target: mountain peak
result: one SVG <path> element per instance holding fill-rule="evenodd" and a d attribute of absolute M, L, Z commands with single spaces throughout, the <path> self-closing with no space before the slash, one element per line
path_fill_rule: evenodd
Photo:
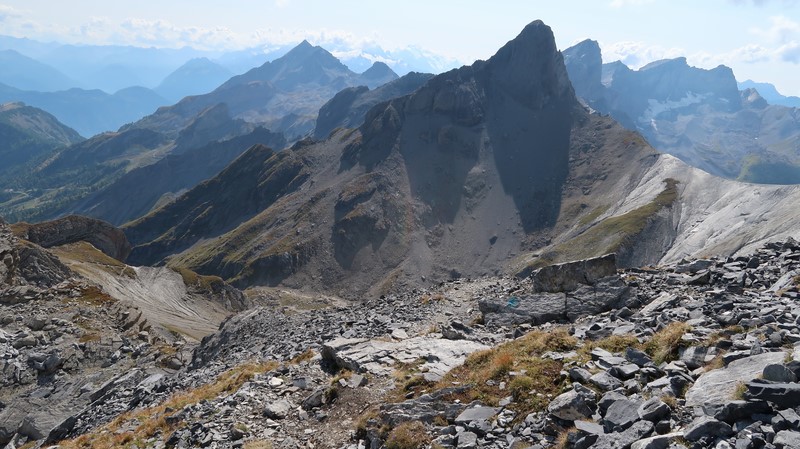
<path fill-rule="evenodd" d="M 372 89 L 399 78 L 399 77 L 389 66 L 382 62 L 377 61 L 368 69 L 359 76 L 359 81 L 365 84 Z"/>
<path fill-rule="evenodd" d="M 574 95 L 561 54 L 557 48 L 552 30 L 540 20 L 536 20 L 525 27 L 518 36 L 504 45 L 488 62 L 489 69 L 498 85 L 507 90 L 514 92 L 514 97 L 524 104 L 538 108 L 551 99 Z"/>
<path fill-rule="evenodd" d="M 647 64 L 639 69 L 641 71 L 651 70 L 657 68 L 671 67 L 678 68 L 678 67 L 682 68 L 689 67 L 686 57 L 676 57 L 678 58 L 657 60 Z"/>

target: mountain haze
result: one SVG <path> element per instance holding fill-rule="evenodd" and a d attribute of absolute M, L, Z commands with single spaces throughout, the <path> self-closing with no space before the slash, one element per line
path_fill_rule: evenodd
<path fill-rule="evenodd" d="M 76 88 L 61 91 L 49 92 L 27 91 L 0 84 L 0 102 L 21 102 L 44 110 L 58 118 L 61 122 L 74 129 L 83 135 L 89 137 L 103 132 L 116 130 L 125 124 L 138 119 L 169 102 L 150 89 L 139 87 L 131 87 L 120 90 L 112 95 L 99 90 L 87 90 Z"/>
<path fill-rule="evenodd" d="M 170 74 L 154 89 L 158 94 L 172 102 L 176 102 L 187 96 L 207 93 L 213 90 L 234 75 L 230 71 L 206 58 L 196 58 L 190 60 Z"/>
<path fill-rule="evenodd" d="M 364 84 L 373 88 L 398 77 L 390 70 L 366 72 L 360 75 L 351 71 L 330 53 L 320 47 L 315 47 L 305 41 L 282 57 L 230 79 L 210 93 L 185 98 L 173 106 L 161 108 L 153 114 L 127 127 L 147 128 L 166 133 L 172 133 L 186 125 L 191 118 L 205 108 L 221 103 L 227 104 L 233 117 L 261 124 L 272 130 L 285 132 L 290 138 L 301 136 L 313 129 L 315 117 L 320 107 L 337 92 L 346 87 Z"/>

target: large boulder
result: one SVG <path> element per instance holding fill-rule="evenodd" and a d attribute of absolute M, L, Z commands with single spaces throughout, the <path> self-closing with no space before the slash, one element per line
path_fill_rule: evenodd
<path fill-rule="evenodd" d="M 530 275 L 535 291 L 544 292 L 563 292 L 576 290 L 580 285 L 594 285 L 601 279 L 616 274 L 616 254 L 609 254 L 600 257 L 546 266 L 535 271 Z"/>
<path fill-rule="evenodd" d="M 781 363 L 785 357 L 785 352 L 769 352 L 743 358 L 732 362 L 724 368 L 709 371 L 700 376 L 691 388 L 686 392 L 686 406 L 690 407 L 697 406 L 725 405 L 734 399 L 734 394 L 738 385 L 752 380 L 761 375 L 765 366 L 774 363 Z"/>

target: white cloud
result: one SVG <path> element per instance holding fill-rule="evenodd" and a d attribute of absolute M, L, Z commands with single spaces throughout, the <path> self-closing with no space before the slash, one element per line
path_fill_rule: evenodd
<path fill-rule="evenodd" d="M 637 69 L 649 63 L 657 60 L 674 58 L 683 56 L 687 53 L 683 49 L 675 47 L 667 48 L 656 45 L 650 45 L 644 42 L 634 41 L 622 41 L 609 44 L 600 43 L 604 62 L 620 61 L 633 69 Z"/>
<path fill-rule="evenodd" d="M 770 18 L 771 26 L 765 29 L 756 27 L 750 29 L 751 33 L 763 39 L 773 43 L 785 43 L 791 40 L 793 36 L 800 35 L 800 24 L 785 16 L 774 16 Z"/>
<path fill-rule="evenodd" d="M 10 19 L 21 18 L 21 13 L 14 8 L 6 5 L 0 4 L 0 22 L 4 22 Z"/>

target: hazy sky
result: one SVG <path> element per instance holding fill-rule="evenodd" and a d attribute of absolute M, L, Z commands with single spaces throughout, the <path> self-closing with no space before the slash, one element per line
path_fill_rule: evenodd
<path fill-rule="evenodd" d="M 408 0 L 400 2 L 349 0 L 103 0 L 0 0 L 0 34 L 58 42 L 178 47 L 186 45 L 207 49 L 235 49 L 291 43 L 305 39 L 323 46 L 331 42 L 346 43 L 354 49 L 377 45 L 390 50 L 413 45 L 465 64 L 491 56 L 502 44 L 516 36 L 527 23 L 539 18 L 552 27 L 561 50 L 588 37 L 600 41 L 606 63 L 618 59 L 636 68 L 652 60 L 685 55 L 691 65 L 708 68 L 723 64 L 732 67 L 738 79 L 771 82 L 783 93 L 800 96 L 800 0 L 644 0 L 478 1 Z"/>

